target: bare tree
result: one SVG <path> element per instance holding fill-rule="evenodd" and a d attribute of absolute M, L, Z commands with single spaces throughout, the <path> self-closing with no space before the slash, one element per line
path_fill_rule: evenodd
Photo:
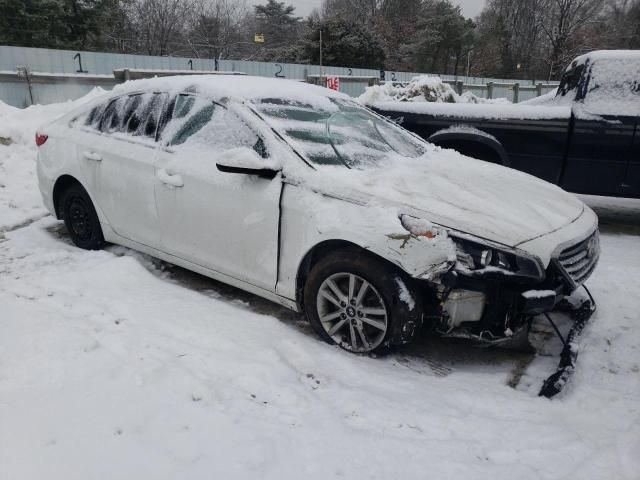
<path fill-rule="evenodd" d="M 536 62 L 540 56 L 541 42 L 541 26 L 545 6 L 548 0 L 490 0 L 477 20 L 478 24 L 477 32 L 478 40 L 475 46 L 475 60 L 482 66 L 484 71 L 491 74 L 506 77 L 526 78 L 534 75 L 537 67 Z"/>
<path fill-rule="evenodd" d="M 249 40 L 243 36 L 243 25 L 248 13 L 248 8 L 245 0 L 196 0 L 187 24 L 186 40 L 196 56 L 219 59 L 229 58 L 241 50 L 240 46 Z"/>
<path fill-rule="evenodd" d="M 189 17 L 194 5 L 193 0 L 134 0 L 129 6 L 127 14 L 129 31 L 126 40 L 132 50 L 146 53 L 150 55 L 174 55 L 182 53 L 184 42 L 181 42 L 185 24 L 185 20 Z"/>
<path fill-rule="evenodd" d="M 586 28 L 595 22 L 600 21 L 600 14 L 604 5 L 604 0 L 547 0 L 546 5 L 542 5 L 546 16 L 540 25 L 550 47 L 547 55 L 548 75 L 549 80 L 560 75 L 562 69 L 576 54 L 586 52 L 594 47 L 585 43 L 586 37 L 578 38 L 580 30 Z"/>
<path fill-rule="evenodd" d="M 598 36 L 599 46 L 609 48 L 640 49 L 640 0 L 608 0 L 605 6 L 601 28 L 594 34 Z"/>

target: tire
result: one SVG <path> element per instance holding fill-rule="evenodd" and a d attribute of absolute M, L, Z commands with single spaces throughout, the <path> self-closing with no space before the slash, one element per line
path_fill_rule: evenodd
<path fill-rule="evenodd" d="M 93 204 L 86 190 L 80 184 L 75 184 L 68 187 L 61 196 L 60 201 L 59 210 L 62 214 L 66 228 L 74 244 L 80 248 L 88 250 L 97 250 L 102 248 L 105 243 L 99 220 Z"/>
<path fill-rule="evenodd" d="M 328 343 L 335 344 L 352 353 L 385 353 L 392 344 L 406 343 L 412 339 L 421 321 L 421 315 L 413 304 L 410 313 L 407 305 L 399 300 L 398 280 L 404 281 L 404 274 L 364 251 L 356 248 L 346 248 L 334 252 L 321 259 L 312 269 L 305 284 L 304 293 L 304 309 L 308 320 L 320 337 Z"/>

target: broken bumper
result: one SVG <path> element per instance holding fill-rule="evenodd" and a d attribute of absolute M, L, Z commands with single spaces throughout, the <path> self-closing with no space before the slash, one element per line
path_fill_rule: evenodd
<path fill-rule="evenodd" d="M 596 304 L 592 296 L 589 293 L 590 299 L 585 301 L 580 307 L 572 312 L 571 315 L 574 320 L 574 324 L 565 338 L 560 335 L 549 316 L 548 318 L 563 342 L 563 347 L 558 366 L 555 372 L 545 380 L 541 389 L 539 395 L 547 398 L 551 398 L 561 392 L 571 377 L 575 370 L 579 349 L 579 340 L 586 325 L 592 316 L 596 309 Z"/>

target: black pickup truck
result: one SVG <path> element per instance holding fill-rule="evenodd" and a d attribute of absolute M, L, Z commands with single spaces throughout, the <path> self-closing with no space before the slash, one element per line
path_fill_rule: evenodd
<path fill-rule="evenodd" d="M 518 104 L 488 104 L 432 103 L 423 101 L 391 102 L 378 102 L 369 106 L 381 114 L 399 121 L 406 128 L 432 143 L 445 148 L 452 148 L 472 157 L 505 165 L 534 175 L 575 193 L 640 198 L 640 51 L 596 51 L 577 58 L 566 69 L 556 94 Z"/>

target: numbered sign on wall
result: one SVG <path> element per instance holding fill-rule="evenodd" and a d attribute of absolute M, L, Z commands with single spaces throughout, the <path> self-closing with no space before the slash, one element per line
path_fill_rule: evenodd
<path fill-rule="evenodd" d="M 326 87 L 330 89 L 338 91 L 339 89 L 339 77 L 335 76 L 330 76 L 326 77 Z"/>

